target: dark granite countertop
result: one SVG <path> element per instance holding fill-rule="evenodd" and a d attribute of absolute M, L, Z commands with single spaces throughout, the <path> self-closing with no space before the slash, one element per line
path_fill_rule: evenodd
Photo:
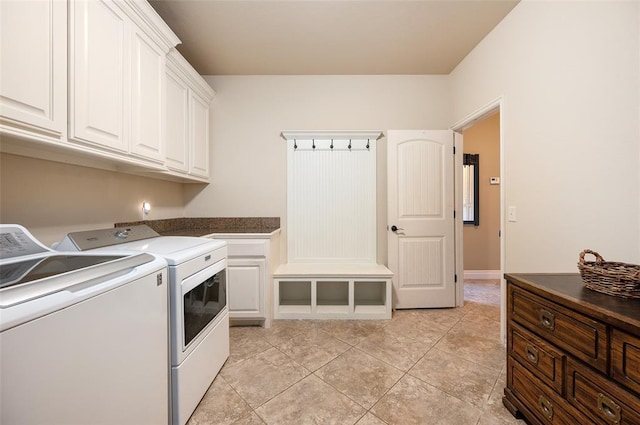
<path fill-rule="evenodd" d="M 132 222 L 115 223 L 113 227 L 124 227 L 145 224 L 163 236 L 204 236 L 216 233 L 223 234 L 270 234 L 280 228 L 280 217 L 210 217 L 208 218 L 177 218 L 154 220 L 147 220 Z"/>

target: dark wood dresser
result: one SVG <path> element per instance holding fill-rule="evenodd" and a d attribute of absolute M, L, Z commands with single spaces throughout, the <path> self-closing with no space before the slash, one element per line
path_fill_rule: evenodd
<path fill-rule="evenodd" d="M 598 293 L 585 288 L 579 274 L 506 274 L 507 287 L 507 386 L 504 391 L 503 403 L 514 416 L 523 417 L 531 424 L 603 425 L 616 424 L 640 425 L 640 300 L 629 300 Z"/>

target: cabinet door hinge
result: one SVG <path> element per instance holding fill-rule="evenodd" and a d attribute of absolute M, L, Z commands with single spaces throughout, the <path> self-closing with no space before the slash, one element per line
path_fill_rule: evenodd
<path fill-rule="evenodd" d="M 457 274 L 454 274 L 454 283 L 457 283 Z"/>

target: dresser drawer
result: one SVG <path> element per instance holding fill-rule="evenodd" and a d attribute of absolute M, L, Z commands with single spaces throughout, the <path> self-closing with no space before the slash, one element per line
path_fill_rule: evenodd
<path fill-rule="evenodd" d="M 538 378 L 551 387 L 560 395 L 563 395 L 564 383 L 564 355 L 559 351 L 518 325 L 511 323 L 509 327 L 508 340 L 508 347 L 509 353 Z"/>
<path fill-rule="evenodd" d="M 617 381 L 639 394 L 640 394 L 640 338 L 619 330 L 614 329 L 612 333 L 611 349 L 612 377 Z"/>
<path fill-rule="evenodd" d="M 518 398 L 515 402 L 518 409 L 525 409 L 536 417 L 540 423 L 547 425 L 568 425 L 587 424 L 590 422 L 573 408 L 564 400 L 552 390 L 532 375 L 523 367 L 514 360 L 508 363 L 508 377 L 507 381 L 508 389 Z"/>
<path fill-rule="evenodd" d="M 579 313 L 565 308 L 535 295 L 510 285 L 508 293 L 508 313 L 513 320 L 560 348 L 586 362 L 601 371 L 606 372 L 607 368 L 607 353 L 608 339 L 605 325 Z"/>
<path fill-rule="evenodd" d="M 589 417 L 598 424 L 607 425 L 611 424 L 632 425 L 640 425 L 640 399 L 636 396 L 613 383 L 568 357 L 567 362 L 567 398 L 571 404 Z"/>

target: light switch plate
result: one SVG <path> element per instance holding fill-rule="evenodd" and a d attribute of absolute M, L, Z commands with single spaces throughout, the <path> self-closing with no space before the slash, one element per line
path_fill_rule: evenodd
<path fill-rule="evenodd" d="M 509 206 L 508 211 L 508 221 L 511 222 L 516 222 L 516 207 L 514 206 Z"/>

